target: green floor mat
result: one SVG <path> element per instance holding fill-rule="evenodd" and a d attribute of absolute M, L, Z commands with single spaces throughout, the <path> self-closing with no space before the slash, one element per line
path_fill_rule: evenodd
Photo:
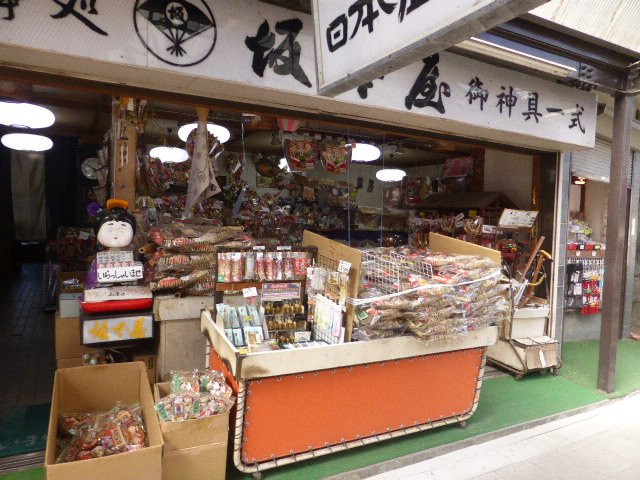
<path fill-rule="evenodd" d="M 563 353 L 564 365 L 561 371 L 566 378 L 575 383 L 591 390 L 597 391 L 597 383 L 599 352 L 599 340 L 590 340 L 589 341 L 567 342 L 563 345 Z M 616 391 L 609 396 L 614 397 L 623 396 L 640 389 L 640 368 L 638 367 L 640 359 L 640 343 L 632 340 L 623 340 L 618 343 L 618 351 L 616 369 Z"/>
<path fill-rule="evenodd" d="M 10 473 L 4 475 L 0 475 L 0 480 L 45 480 L 45 471 L 43 467 L 38 468 L 34 468 L 22 471 Z"/>
<path fill-rule="evenodd" d="M 0 457 L 5 457 L 41 451 L 45 450 L 50 408 L 50 403 L 16 408 L 7 410 L 0 419 Z"/>

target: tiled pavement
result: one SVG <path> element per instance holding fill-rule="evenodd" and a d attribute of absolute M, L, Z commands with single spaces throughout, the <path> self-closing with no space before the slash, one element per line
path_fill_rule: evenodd
<path fill-rule="evenodd" d="M 4 409 L 50 402 L 55 368 L 54 333 L 54 314 L 42 310 L 42 265 L 27 264 L 22 266 L 21 274 L 14 277 L 3 278 L 3 286 L 0 290 L 0 386 L 0 408 Z"/>
<path fill-rule="evenodd" d="M 621 400 L 612 402 L 602 407 L 483 443 L 459 450 L 396 470 L 373 476 L 369 480 L 419 480 L 426 479 L 451 480 L 640 480 L 640 394 L 635 394 Z"/>

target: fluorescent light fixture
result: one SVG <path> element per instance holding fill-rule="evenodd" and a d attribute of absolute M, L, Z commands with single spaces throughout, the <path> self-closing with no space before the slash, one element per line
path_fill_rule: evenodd
<path fill-rule="evenodd" d="M 291 171 L 287 160 L 285 157 L 284 157 L 280 159 L 279 166 L 280 169 L 287 172 L 287 173 Z"/>
<path fill-rule="evenodd" d="M 0 123 L 9 126 L 25 128 L 45 128 L 51 126 L 55 121 L 55 116 L 49 109 L 40 106 L 27 103 L 18 103 L 1 101 L 0 104 Z"/>
<path fill-rule="evenodd" d="M 398 169 L 381 169 L 376 174 L 376 178 L 383 182 L 395 182 L 400 181 L 406 176 L 406 172 L 402 170 Z"/>
<path fill-rule="evenodd" d="M 473 37 L 456 45 L 456 47 L 462 50 L 510 62 L 517 65 L 560 77 L 566 77 L 577 71 L 575 68 L 551 61 L 529 54 L 525 53 L 490 42 L 474 37 Z"/>
<path fill-rule="evenodd" d="M 186 161 L 189 157 L 189 156 L 186 150 L 175 147 L 159 146 L 151 149 L 149 155 L 153 158 L 157 158 L 163 163 L 180 163 Z"/>
<path fill-rule="evenodd" d="M 226 143 L 230 138 L 230 133 L 228 129 L 222 126 L 211 123 L 207 123 L 207 129 L 209 133 L 213 135 L 222 143 Z M 193 123 L 187 124 L 179 128 L 178 133 L 179 138 L 183 141 L 186 142 L 191 131 L 197 128 L 197 123 Z"/>
<path fill-rule="evenodd" d="M 350 145 L 354 146 L 353 147 L 352 152 L 352 161 L 368 162 L 377 160 L 380 156 L 381 152 L 379 148 L 371 144 L 359 143 L 354 143 Z"/>
<path fill-rule="evenodd" d="M 11 133 L 9 134 L 5 134 L 0 140 L 1 143 L 8 148 L 15 150 L 26 151 L 35 151 L 37 152 L 52 149 L 53 143 L 51 139 L 45 136 L 22 133 Z"/>
<path fill-rule="evenodd" d="M 585 185 L 586 183 L 586 181 L 584 177 L 578 177 L 573 183 L 576 185 Z"/>

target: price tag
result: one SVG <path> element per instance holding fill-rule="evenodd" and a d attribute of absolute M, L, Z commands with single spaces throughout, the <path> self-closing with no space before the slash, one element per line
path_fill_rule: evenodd
<path fill-rule="evenodd" d="M 258 296 L 257 289 L 256 287 L 249 287 L 251 288 L 247 288 L 243 289 L 243 294 L 244 298 L 249 298 L 256 297 Z"/>
<path fill-rule="evenodd" d="M 351 263 L 347 262 L 343 260 L 340 260 L 338 266 L 338 272 L 346 274 L 348 274 L 351 268 Z"/>
<path fill-rule="evenodd" d="M 265 250 L 265 246 L 254 246 L 253 249 L 255 251 L 263 251 Z"/>
<path fill-rule="evenodd" d="M 277 249 L 277 251 L 291 251 L 292 247 L 290 246 L 278 246 Z"/>
<path fill-rule="evenodd" d="M 495 234 L 496 232 L 496 227 L 492 225 L 483 225 L 483 233 L 488 234 Z"/>

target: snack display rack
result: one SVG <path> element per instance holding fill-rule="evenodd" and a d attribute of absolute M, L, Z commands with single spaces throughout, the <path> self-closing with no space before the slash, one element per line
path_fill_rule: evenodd
<path fill-rule="evenodd" d="M 488 346 L 497 342 L 498 328 L 493 326 L 447 338 L 425 342 L 411 336 L 404 336 L 287 350 L 241 353 L 229 340 L 211 311 L 204 310 L 201 316 L 201 328 L 211 344 L 210 367 L 223 371 L 236 392 L 238 400 L 234 426 L 234 463 L 240 471 L 257 474 L 265 470 L 450 424 L 465 426 L 477 407 Z M 306 231 L 303 243 L 317 245 L 319 257 L 351 262 L 349 296 L 356 298 L 363 258 L 359 251 Z M 431 239 L 432 249 L 451 253 L 483 255 L 499 263 L 500 252 L 434 234 Z M 347 328 L 350 339 L 353 309 L 352 304 L 347 313 Z"/>

